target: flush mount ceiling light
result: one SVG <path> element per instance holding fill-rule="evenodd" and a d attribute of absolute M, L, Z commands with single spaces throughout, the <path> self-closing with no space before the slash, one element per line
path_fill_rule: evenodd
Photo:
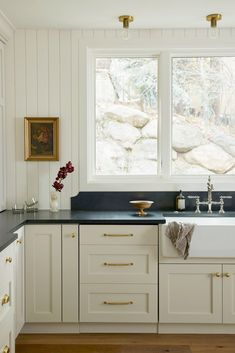
<path fill-rule="evenodd" d="M 121 15 L 123 16 L 119 16 L 119 21 L 123 23 L 123 29 L 121 35 L 124 40 L 126 40 L 130 38 L 129 27 L 129 23 L 132 22 L 133 22 L 134 18 L 133 16 L 127 15 Z"/>
<path fill-rule="evenodd" d="M 210 14 L 206 16 L 206 20 L 210 22 L 210 30 L 209 34 L 211 38 L 216 38 L 218 35 L 217 21 L 220 21 L 222 19 L 222 15 L 220 14 Z"/>

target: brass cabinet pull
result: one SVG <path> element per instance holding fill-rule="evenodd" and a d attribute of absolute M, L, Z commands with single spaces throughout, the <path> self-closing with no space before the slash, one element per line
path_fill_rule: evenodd
<path fill-rule="evenodd" d="M 11 263 L 12 262 L 12 258 L 11 257 L 7 257 L 5 260 L 6 263 Z"/>
<path fill-rule="evenodd" d="M 213 274 L 214 276 L 219 278 L 220 276 L 221 278 L 221 273 L 217 272 Z"/>
<path fill-rule="evenodd" d="M 123 302 L 112 302 L 104 301 L 103 303 L 107 305 L 129 305 L 133 304 L 133 301 Z"/>
<path fill-rule="evenodd" d="M 16 243 L 18 244 L 22 244 L 22 240 L 17 240 Z"/>
<path fill-rule="evenodd" d="M 224 273 L 224 276 L 228 278 L 232 276 L 231 275 L 230 273 Z"/>
<path fill-rule="evenodd" d="M 5 294 L 1 301 L 2 306 L 8 303 L 9 303 L 10 299 L 10 296 L 6 294 Z"/>
<path fill-rule="evenodd" d="M 102 235 L 109 237 L 131 237 L 134 235 L 130 233 L 131 234 L 113 234 L 105 233 Z"/>
<path fill-rule="evenodd" d="M 104 265 L 107 266 L 132 266 L 135 264 L 133 262 L 127 263 L 110 263 L 104 262 Z"/>
<path fill-rule="evenodd" d="M 74 233 L 72 233 L 71 237 L 72 235 L 72 238 L 75 238 L 76 234 Z"/>
<path fill-rule="evenodd" d="M 9 346 L 5 345 L 4 349 L 3 347 L 2 353 L 10 353 L 10 349 Z"/>

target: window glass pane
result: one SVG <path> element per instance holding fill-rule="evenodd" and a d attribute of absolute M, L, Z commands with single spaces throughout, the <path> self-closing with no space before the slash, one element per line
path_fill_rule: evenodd
<path fill-rule="evenodd" d="M 96 58 L 96 175 L 157 175 L 157 134 L 158 112 L 158 65 L 157 58 L 120 58 Z"/>
<path fill-rule="evenodd" d="M 172 112 L 173 116 L 172 129 L 172 174 L 178 175 L 219 174 L 235 174 L 235 62 L 235 57 L 185 57 L 183 58 L 175 58 L 172 60 L 173 84 L 173 105 Z"/>

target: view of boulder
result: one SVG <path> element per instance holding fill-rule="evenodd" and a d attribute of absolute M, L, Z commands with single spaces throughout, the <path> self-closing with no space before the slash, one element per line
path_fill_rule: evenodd
<path fill-rule="evenodd" d="M 157 137 L 158 125 L 158 119 L 148 115 L 136 109 L 125 106 L 113 104 L 100 114 L 97 123 L 97 130 L 99 137 L 97 144 L 97 171 L 101 170 L 106 174 L 141 174 L 142 169 L 144 174 L 156 174 L 157 168 L 157 153 L 158 141 Z M 235 138 L 226 134 L 218 128 L 212 129 L 212 134 L 208 137 L 203 131 L 199 124 L 191 124 L 183 117 L 178 116 L 174 120 L 173 129 L 172 150 L 173 174 L 179 175 L 212 174 L 232 174 L 232 170 L 235 170 Z"/>
<path fill-rule="evenodd" d="M 97 65 L 96 80 L 96 166 L 97 174 L 108 175 L 114 175 L 143 174 L 156 175 L 157 171 L 158 143 L 165 136 L 158 136 L 158 117 L 156 60 L 152 58 L 100 58 Z M 172 141 L 168 141 L 172 146 L 171 157 L 172 161 L 171 166 L 173 175 L 235 174 L 235 127 L 231 114 L 219 114 L 218 109 L 219 101 L 207 100 L 203 106 L 200 100 L 202 95 L 197 95 L 196 86 L 200 92 L 204 92 L 204 100 L 208 97 L 201 82 L 201 73 L 196 69 L 204 64 L 205 72 L 216 74 L 216 69 L 218 65 L 218 59 L 199 59 L 195 60 L 186 59 L 175 59 L 176 74 L 173 85 L 174 90 L 173 108 L 174 114 L 172 118 Z M 188 84 L 184 87 L 181 78 L 185 78 L 184 65 L 188 65 Z M 220 68 L 225 65 L 235 65 L 225 58 L 220 63 Z M 220 86 L 215 86 L 218 91 Z M 217 63 L 212 65 L 213 60 Z"/>
<path fill-rule="evenodd" d="M 203 141 L 203 136 L 201 131 L 199 127 L 193 127 L 193 129 L 191 124 L 184 122 L 180 122 L 182 123 L 176 123 L 174 124 L 172 145 L 173 145 L 174 150 L 178 152 L 187 152 L 200 145 Z"/>
<path fill-rule="evenodd" d="M 212 143 L 208 143 L 210 144 L 203 145 L 195 148 L 191 151 L 185 154 L 185 160 L 189 163 L 198 165 L 203 167 L 208 168 L 218 174 L 223 174 L 230 170 L 234 165 L 235 161 L 233 157 L 226 152 L 219 146 Z"/>

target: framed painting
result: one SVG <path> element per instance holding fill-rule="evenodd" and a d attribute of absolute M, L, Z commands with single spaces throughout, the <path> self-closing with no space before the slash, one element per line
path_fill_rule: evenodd
<path fill-rule="evenodd" d="M 59 161 L 59 117 L 24 117 L 24 125 L 25 157 L 26 161 Z"/>

